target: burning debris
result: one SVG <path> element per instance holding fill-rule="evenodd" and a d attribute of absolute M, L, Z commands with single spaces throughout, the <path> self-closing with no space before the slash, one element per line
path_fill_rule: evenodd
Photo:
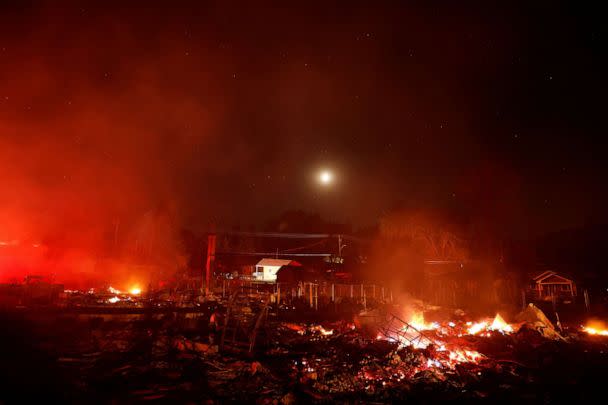
<path fill-rule="evenodd" d="M 590 335 L 604 336 L 608 336 L 608 325 L 604 322 L 596 320 L 594 320 L 589 322 L 586 326 L 582 327 L 582 331 Z"/>
<path fill-rule="evenodd" d="M 543 373 L 550 373 L 556 381 L 572 374 L 555 375 L 553 370 L 559 362 L 570 364 L 583 354 L 586 362 L 594 365 L 608 350 L 608 340 L 604 341 L 599 324 L 590 322 L 586 328 L 560 336 L 538 307 L 530 306 L 516 316 L 517 323 L 509 323 L 503 315 L 470 321 L 462 311 L 444 320 L 428 321 L 421 310 L 398 311 L 408 315 L 408 321 L 380 308 L 365 313 L 352 322 L 346 320 L 317 323 L 280 320 L 275 314 L 264 319 L 253 315 L 258 335 L 253 350 L 223 350 L 220 338 L 228 307 L 235 311 L 234 303 L 219 302 L 218 306 L 196 313 L 164 311 L 152 317 L 145 315 L 127 318 L 93 318 L 89 321 L 57 319 L 63 328 L 45 328 L 46 333 L 56 334 L 36 343 L 44 347 L 49 338 L 54 340 L 56 366 L 72 385 L 70 389 L 81 400 L 103 393 L 101 399 L 125 401 L 160 399 L 170 401 L 222 400 L 291 403 L 295 402 L 359 401 L 390 402 L 406 400 L 493 400 L 509 398 L 544 399 L 548 393 Z M 111 287 L 83 294 L 108 303 L 108 307 L 128 302 L 145 302 L 144 297 Z M 254 315 L 259 297 L 251 292 L 247 312 Z M 66 334 L 63 330 L 78 331 Z"/>

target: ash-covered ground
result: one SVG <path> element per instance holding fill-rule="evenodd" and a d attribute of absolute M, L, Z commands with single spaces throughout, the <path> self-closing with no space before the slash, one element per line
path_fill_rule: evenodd
<path fill-rule="evenodd" d="M 335 402 L 368 403 L 458 401 L 558 403 L 576 401 L 599 402 L 608 363 L 608 338 L 587 335 L 579 331 L 563 332 L 564 339 L 549 339 L 532 328 L 523 328 L 511 334 L 493 332 L 478 336 L 443 336 L 450 348 L 466 348 L 482 355 L 469 359 L 457 359 L 433 344 L 424 348 L 403 347 L 398 341 L 371 336 L 367 331 L 351 322 L 341 321 L 318 325 L 269 319 L 252 353 L 217 351 L 218 335 L 209 326 L 207 316 L 193 319 L 171 313 L 155 317 L 127 319 L 32 314 L 6 313 L 2 315 L 2 329 L 0 345 L 0 403 L 30 403 L 34 401 L 69 403 L 127 403 L 143 401 L 183 403 L 322 403 Z"/>

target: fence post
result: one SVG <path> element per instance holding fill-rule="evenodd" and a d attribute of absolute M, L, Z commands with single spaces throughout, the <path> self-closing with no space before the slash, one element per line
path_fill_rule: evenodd
<path fill-rule="evenodd" d="M 313 298 L 312 287 L 312 283 L 309 283 L 309 293 L 310 307 L 313 308 Z"/>

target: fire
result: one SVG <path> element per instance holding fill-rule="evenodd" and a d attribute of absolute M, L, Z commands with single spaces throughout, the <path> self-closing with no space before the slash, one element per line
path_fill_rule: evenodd
<path fill-rule="evenodd" d="M 411 317 L 408 323 L 416 329 L 421 331 L 426 330 L 433 330 L 438 329 L 440 325 L 436 322 L 428 323 L 425 322 L 424 315 L 422 312 L 415 312 Z"/>
<path fill-rule="evenodd" d="M 468 328 L 467 330 L 468 334 L 473 335 L 479 334 L 480 332 L 491 331 L 497 331 L 506 334 L 513 333 L 514 331 L 513 327 L 505 321 L 500 315 L 498 313 L 490 324 L 489 320 L 472 323 L 467 323 Z"/>
<path fill-rule="evenodd" d="M 121 300 L 120 299 L 120 298 L 116 296 L 113 297 L 109 299 L 108 298 L 108 302 L 113 304 Z"/>
<path fill-rule="evenodd" d="M 482 354 L 476 351 L 464 349 L 449 350 L 449 357 L 451 361 L 457 363 L 470 362 L 477 363 L 483 358 Z"/>
<path fill-rule="evenodd" d="M 129 291 L 130 294 L 133 295 L 137 295 L 141 294 L 141 289 L 137 286 L 133 286 Z"/>
<path fill-rule="evenodd" d="M 478 333 L 487 329 L 488 323 L 484 321 L 483 322 L 473 323 L 471 325 L 467 330 L 470 335 L 475 335 Z"/>
<path fill-rule="evenodd" d="M 590 321 L 587 326 L 583 327 L 582 326 L 582 330 L 590 335 L 607 336 L 608 336 L 608 327 L 605 322 L 597 321 Z"/>
<path fill-rule="evenodd" d="M 488 329 L 495 331 L 498 331 L 504 333 L 511 333 L 514 331 L 513 330 L 512 326 L 505 322 L 503 318 L 499 315 L 501 314 L 496 314 L 496 315 L 493 322 Z"/>
<path fill-rule="evenodd" d="M 334 331 L 330 329 L 326 329 L 322 326 L 320 325 L 316 325 L 310 328 L 310 329 L 314 331 L 317 331 L 321 333 L 321 335 L 326 336 L 333 335 Z"/>
<path fill-rule="evenodd" d="M 142 291 L 140 287 L 136 285 L 130 288 L 127 292 L 114 288 L 111 286 L 108 287 L 108 291 L 113 294 L 118 295 L 123 295 L 127 294 L 134 295 L 140 295 Z"/>

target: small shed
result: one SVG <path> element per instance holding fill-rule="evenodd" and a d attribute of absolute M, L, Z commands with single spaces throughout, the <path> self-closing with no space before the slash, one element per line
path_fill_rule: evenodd
<path fill-rule="evenodd" d="M 553 297 L 563 298 L 576 296 L 576 285 L 572 280 L 560 275 L 553 271 L 545 271 L 532 278 L 531 289 L 537 293 L 539 299 L 543 299 Z"/>
<path fill-rule="evenodd" d="M 277 278 L 277 274 L 280 269 L 287 267 L 302 267 L 302 264 L 293 260 L 285 259 L 280 259 L 264 258 L 257 263 L 253 275 L 254 278 L 259 281 L 272 282 L 276 282 Z"/>

